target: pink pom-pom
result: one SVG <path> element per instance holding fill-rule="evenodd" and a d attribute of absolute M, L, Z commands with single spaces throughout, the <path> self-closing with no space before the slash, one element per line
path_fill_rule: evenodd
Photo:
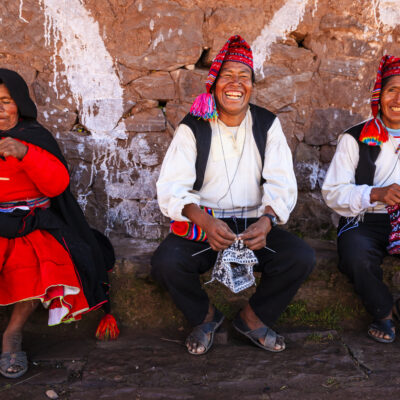
<path fill-rule="evenodd" d="M 218 113 L 216 107 L 215 101 L 213 95 L 209 93 L 203 93 L 196 98 L 191 107 L 190 112 L 191 115 L 202 118 L 205 120 L 211 120 L 218 117 Z"/>

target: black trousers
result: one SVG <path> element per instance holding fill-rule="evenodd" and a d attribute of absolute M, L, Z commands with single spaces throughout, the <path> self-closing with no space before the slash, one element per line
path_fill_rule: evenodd
<path fill-rule="evenodd" d="M 351 225 L 346 226 L 346 218 L 341 218 L 338 229 L 338 239 L 339 269 L 350 278 L 366 309 L 375 319 L 381 319 L 387 316 L 391 311 L 393 304 L 393 298 L 388 288 L 383 282 L 383 272 L 381 266 L 384 256 L 388 255 L 386 248 L 388 245 L 388 237 L 391 231 L 389 216 L 386 214 L 366 214 L 363 220 L 357 223 L 355 227 Z"/>
<path fill-rule="evenodd" d="M 260 262 L 254 269 L 262 273 L 260 282 L 255 293 L 249 300 L 250 305 L 255 313 L 265 325 L 269 325 L 275 322 L 290 302 L 303 282 L 311 272 L 315 264 L 315 255 L 313 249 L 296 236 L 275 226 L 267 236 L 267 246 L 276 251 L 274 254 L 265 248 L 254 252 Z M 192 325 L 197 325 L 203 322 L 208 311 L 209 303 L 208 296 L 201 286 L 199 275 L 204 273 L 213 267 L 218 253 L 210 249 L 195 256 L 193 254 L 207 248 L 210 244 L 191 241 L 170 233 L 155 252 L 152 258 L 152 276 L 168 290 L 174 302 Z M 230 219 L 224 219 L 234 232 L 242 232 L 244 228 L 244 219 L 237 219 L 237 225 Z M 257 219 L 248 219 L 247 224 L 253 223 Z"/>

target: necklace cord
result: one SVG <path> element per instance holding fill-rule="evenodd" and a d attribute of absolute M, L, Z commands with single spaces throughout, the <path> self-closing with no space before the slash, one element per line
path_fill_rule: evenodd
<path fill-rule="evenodd" d="M 220 201 L 226 197 L 229 192 L 232 208 L 234 211 L 234 205 L 232 192 L 231 188 L 234 181 L 236 177 L 243 154 L 247 136 L 247 114 L 245 117 L 245 134 L 242 148 L 241 152 L 233 177 L 231 181 L 229 181 L 229 175 L 228 170 L 222 138 L 219 125 L 219 121 L 216 122 L 219 137 L 222 151 L 225 169 L 228 184 L 228 188 L 224 195 L 218 199 L 217 204 L 220 209 Z M 239 230 L 238 228 L 236 216 L 232 217 L 235 224 L 236 230 L 237 235 L 239 235 Z M 247 225 L 247 213 L 246 211 L 245 222 L 245 228 Z M 239 125 L 237 132 L 237 134 L 240 128 Z M 246 191 L 246 198 L 247 196 L 247 189 Z"/>
<path fill-rule="evenodd" d="M 396 156 L 397 155 L 395 164 L 394 165 L 392 170 L 385 180 L 380 184 L 383 185 L 384 185 L 392 175 L 393 174 L 395 170 L 399 160 L 399 156 L 398 151 L 397 152 L 398 148 L 399 150 L 400 144 L 398 146 L 396 150 L 396 147 L 394 143 L 393 143 L 391 135 L 389 133 L 389 140 L 391 143 L 395 151 Z"/>

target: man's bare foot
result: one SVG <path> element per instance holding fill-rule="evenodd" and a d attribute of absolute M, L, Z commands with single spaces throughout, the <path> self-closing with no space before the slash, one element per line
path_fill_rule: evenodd
<path fill-rule="evenodd" d="M 373 323 L 370 327 L 368 331 L 369 336 L 376 340 L 380 342 L 393 342 L 395 335 L 395 328 L 393 325 L 393 314 L 391 311 L 388 316 L 380 320 Z M 387 329 L 389 329 L 394 333 L 392 334 L 388 333 Z M 382 325 L 381 327 L 378 325 Z M 385 331 L 386 328 L 386 333 Z"/>
<path fill-rule="evenodd" d="M 211 346 L 212 338 L 214 333 L 222 323 L 224 316 L 219 312 L 210 304 L 209 307 L 208 312 L 205 318 L 202 323 L 194 328 L 187 338 L 185 344 L 190 354 L 200 355 L 205 353 Z"/>
<path fill-rule="evenodd" d="M 2 353 L 7 353 L 11 354 L 11 358 L 17 353 L 21 351 L 22 339 L 22 331 L 15 331 L 13 332 L 9 329 L 4 332 L 3 336 L 2 345 Z M 10 374 L 15 374 L 19 372 L 24 368 L 17 364 L 11 365 L 5 371 Z"/>
<path fill-rule="evenodd" d="M 254 330 L 265 326 L 261 320 L 257 316 L 252 309 L 248 302 L 247 304 L 240 313 L 240 317 L 251 330 Z M 273 350 L 279 351 L 285 349 L 285 344 L 282 336 L 278 336 Z M 264 346 L 265 344 L 265 338 L 261 338 L 257 340 Z"/>
<path fill-rule="evenodd" d="M 13 374 L 27 369 L 26 354 L 21 351 L 22 341 L 22 330 L 27 320 L 36 308 L 40 302 L 40 300 L 28 300 L 26 301 L 22 301 L 15 304 L 7 327 L 3 334 L 2 343 L 2 365 L 11 365 L 8 367 L 3 369 L 4 372 Z"/>

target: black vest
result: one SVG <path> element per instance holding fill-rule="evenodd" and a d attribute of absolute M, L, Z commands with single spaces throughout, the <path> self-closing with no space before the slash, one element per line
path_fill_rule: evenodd
<path fill-rule="evenodd" d="M 211 126 L 209 122 L 194 116 L 187 114 L 180 123 L 187 125 L 192 131 L 195 137 L 196 141 L 197 156 L 195 165 L 196 171 L 196 180 L 193 186 L 194 190 L 199 191 L 203 184 L 205 171 L 210 151 L 212 131 Z M 264 159 L 267 137 L 267 133 L 276 117 L 273 113 L 261 107 L 251 104 L 250 105 L 250 110 L 252 117 L 253 126 L 252 127 L 253 136 L 262 160 L 262 168 L 264 165 Z M 260 185 L 265 181 L 262 177 Z"/>
<path fill-rule="evenodd" d="M 381 150 L 381 146 L 371 146 L 359 141 L 360 134 L 366 122 L 364 122 L 352 127 L 344 132 L 349 134 L 355 138 L 359 146 L 359 161 L 355 173 L 355 181 L 357 185 L 367 184 L 372 187 L 374 178 L 376 167 L 375 163 L 379 154 Z"/>

